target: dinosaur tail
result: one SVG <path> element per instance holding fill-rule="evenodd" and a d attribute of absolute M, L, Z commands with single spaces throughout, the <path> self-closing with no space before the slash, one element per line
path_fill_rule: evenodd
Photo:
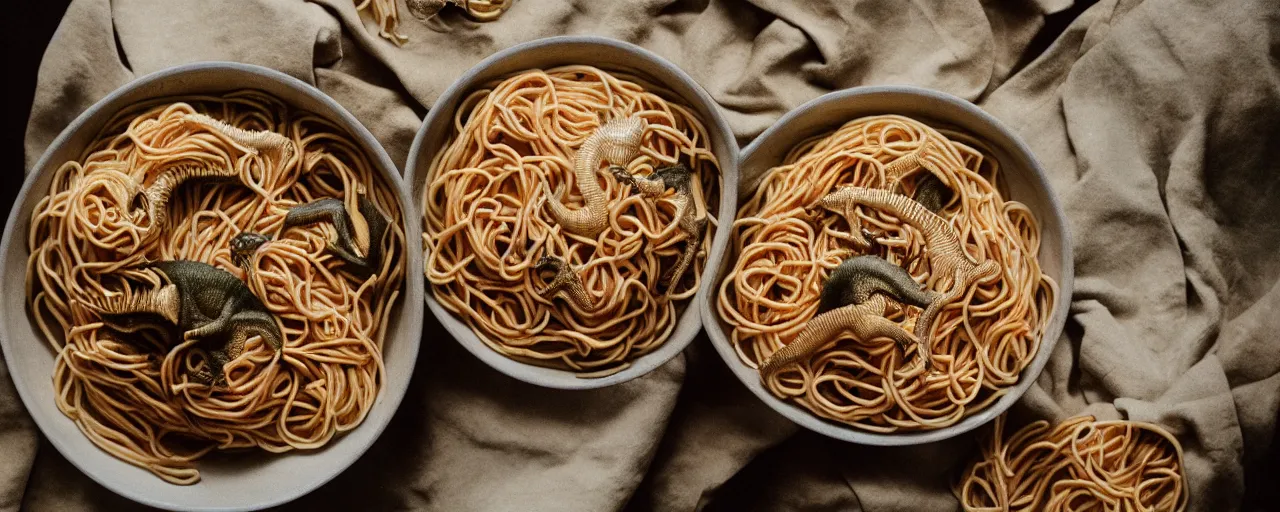
<path fill-rule="evenodd" d="M 100 316 L 107 317 L 136 314 L 158 314 L 176 326 L 179 322 L 180 299 L 176 285 L 171 284 L 155 289 L 135 291 L 127 287 L 121 294 L 103 298 L 95 303 L 88 303 Z"/>
<path fill-rule="evenodd" d="M 187 114 L 182 117 L 183 122 L 199 126 L 211 131 L 221 133 L 237 143 L 258 151 L 266 151 L 291 149 L 292 142 L 285 136 L 275 132 L 266 130 L 262 131 L 252 131 L 232 126 L 222 121 L 200 113 Z"/>
<path fill-rule="evenodd" d="M 845 316 L 845 309 L 851 310 L 857 306 L 849 305 L 837 311 L 832 311 L 818 315 L 809 320 L 805 328 L 789 343 L 770 356 L 760 368 L 760 374 L 766 378 L 775 374 L 787 366 L 803 360 L 831 341 L 847 328 L 843 320 Z"/>
<path fill-rule="evenodd" d="M 146 189 L 141 192 L 147 200 L 147 209 L 152 222 L 147 234 L 151 237 L 155 235 L 169 223 L 168 208 L 174 194 L 181 185 L 191 178 L 212 178 L 235 179 L 236 171 L 229 169 L 221 172 L 207 163 L 185 162 L 167 167 Z"/>
<path fill-rule="evenodd" d="M 554 219 L 569 232 L 593 238 L 604 230 L 607 225 L 607 211 L 603 202 L 603 193 L 600 194 L 600 203 L 593 208 L 593 204 L 589 200 L 585 207 L 577 210 L 572 210 L 563 204 L 543 177 L 543 187 L 548 206 Z"/>
<path fill-rule="evenodd" d="M 377 208 L 373 201 L 362 195 L 359 199 L 359 210 L 366 220 L 368 227 L 368 249 L 365 253 L 367 261 L 372 265 L 378 265 L 381 261 L 381 253 L 383 249 L 384 239 L 389 227 L 389 222 Z"/>

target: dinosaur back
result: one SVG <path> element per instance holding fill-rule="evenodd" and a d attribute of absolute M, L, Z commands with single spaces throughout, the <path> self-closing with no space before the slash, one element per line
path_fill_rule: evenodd
<path fill-rule="evenodd" d="M 931 300 L 930 294 L 924 291 L 905 269 L 877 256 L 864 255 L 847 259 L 834 270 L 824 285 L 819 304 L 819 313 L 851 304 L 859 304 L 865 301 L 874 293 L 883 293 L 892 297 L 900 303 L 922 307 L 926 306 Z"/>

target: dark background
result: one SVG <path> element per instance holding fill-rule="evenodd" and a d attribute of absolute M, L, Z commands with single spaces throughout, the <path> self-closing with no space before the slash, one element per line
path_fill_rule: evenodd
<path fill-rule="evenodd" d="M 0 223 L 7 221 L 10 209 L 25 177 L 24 136 L 36 87 L 37 72 L 45 50 L 71 0 L 22 0 L 5 5 L 6 15 L 0 18 L 0 48 L 4 48 L 11 63 L 0 96 L 0 174 Z M 1269 449 L 1273 456 L 1263 456 L 1261 464 L 1247 468 L 1244 510 L 1277 510 L 1280 502 L 1280 485 L 1275 485 L 1274 475 L 1280 472 L 1280 431 Z M 1044 50 L 1081 11 L 1094 2 L 1078 1 L 1076 6 L 1047 18 L 1046 25 L 1031 44 L 1021 65 Z M 743 471 L 727 482 L 717 495 L 732 497 L 734 489 L 750 484 L 750 471 Z"/>
<path fill-rule="evenodd" d="M 5 76 L 0 114 L 0 174 L 3 178 L 0 189 L 0 222 L 6 221 L 12 204 L 20 189 L 25 175 L 23 140 L 35 90 L 37 71 L 44 52 L 70 0 L 34 0 L 12 2 L 5 7 L 6 14 L 0 22 L 0 48 L 4 48 L 11 65 Z"/>

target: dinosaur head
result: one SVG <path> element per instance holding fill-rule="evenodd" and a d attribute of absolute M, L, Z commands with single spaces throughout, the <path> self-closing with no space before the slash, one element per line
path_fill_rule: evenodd
<path fill-rule="evenodd" d="M 264 235 L 249 231 L 244 231 L 229 241 L 231 255 L 237 266 L 247 269 L 254 254 L 257 251 L 270 239 Z"/>
<path fill-rule="evenodd" d="M 618 165 L 613 165 L 608 168 L 610 173 L 614 176 L 617 181 L 621 184 L 636 188 L 636 177 L 629 172 L 626 167 Z"/>

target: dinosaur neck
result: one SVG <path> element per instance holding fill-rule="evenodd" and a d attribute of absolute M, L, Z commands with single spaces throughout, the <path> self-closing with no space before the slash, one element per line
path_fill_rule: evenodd
<path fill-rule="evenodd" d="M 236 174 L 234 170 L 220 171 L 213 167 L 205 164 L 183 163 L 168 168 L 160 175 L 154 181 L 145 191 L 149 205 L 148 212 L 152 220 L 152 233 L 168 225 L 169 218 L 168 213 L 168 206 L 175 191 L 189 179 L 198 178 L 233 178 Z"/>
<path fill-rule="evenodd" d="M 600 147 L 602 143 L 602 138 L 599 132 L 589 137 L 580 148 L 575 158 L 575 176 L 579 190 L 583 197 L 587 210 L 604 210 L 606 201 L 595 175 L 600 162 Z"/>

